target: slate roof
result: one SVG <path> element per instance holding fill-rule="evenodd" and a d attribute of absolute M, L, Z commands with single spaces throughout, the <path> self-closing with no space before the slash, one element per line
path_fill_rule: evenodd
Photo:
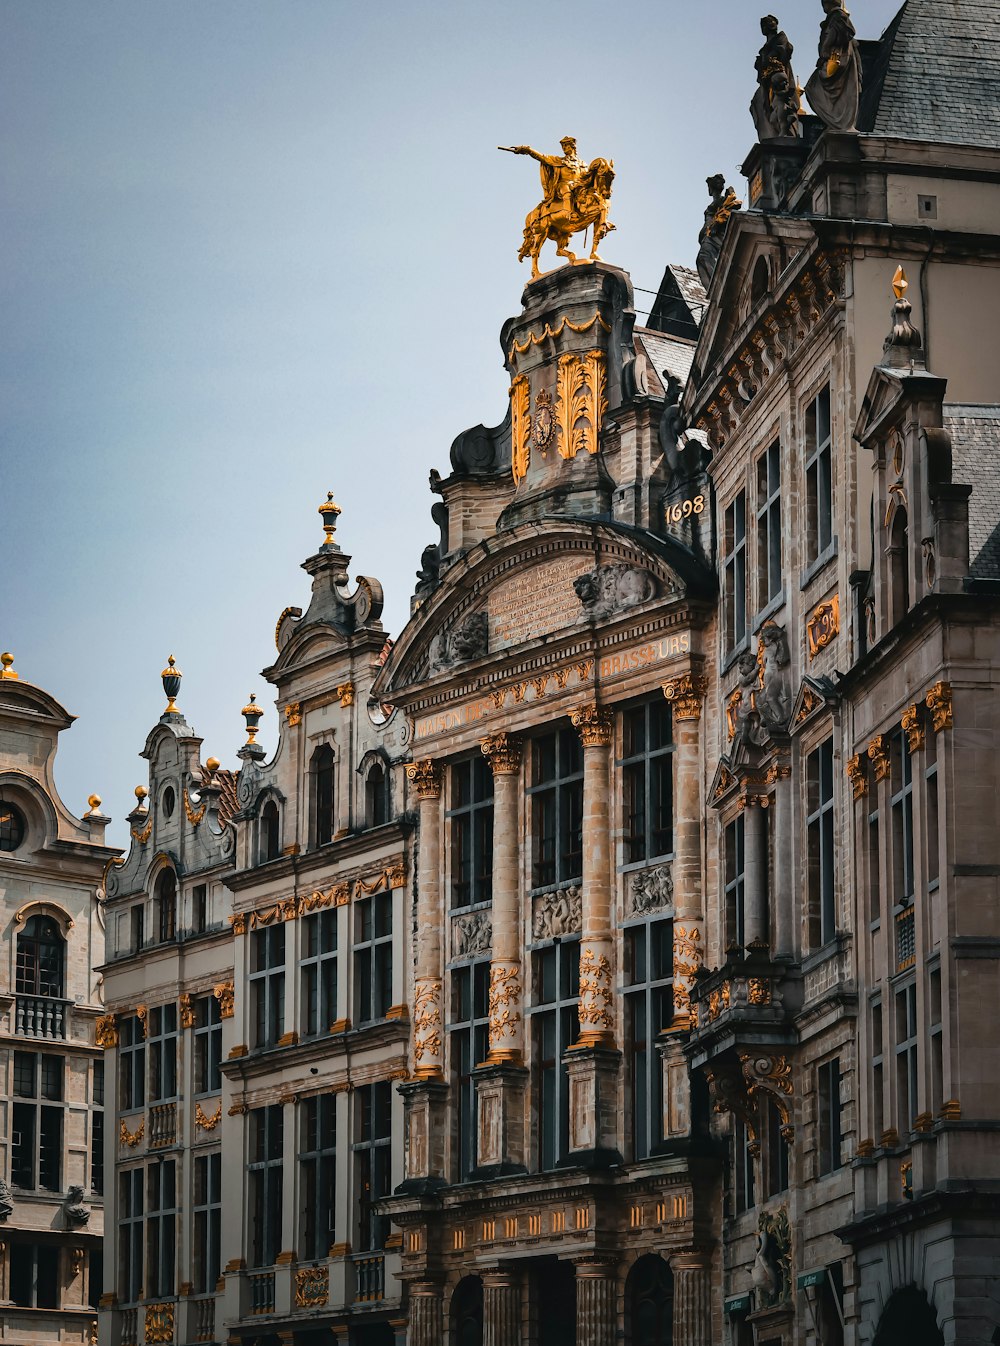
<path fill-rule="evenodd" d="M 696 271 L 678 264 L 670 264 L 666 267 L 646 323 L 647 328 L 666 333 L 696 339 L 707 301 L 707 297 Z"/>
<path fill-rule="evenodd" d="M 636 328 L 636 336 L 641 343 L 662 385 L 666 382 L 662 377 L 662 372 L 667 371 L 675 375 L 683 386 L 687 380 L 693 359 L 695 348 L 693 343 L 672 339 L 668 336 L 645 328 Z"/>
<path fill-rule="evenodd" d="M 696 270 L 676 264 L 671 264 L 670 268 L 684 299 L 692 313 L 696 322 L 700 325 L 702 315 L 707 303 L 707 296 Z"/>
<path fill-rule="evenodd" d="M 864 82 L 858 129 L 883 136 L 1000 148 L 1000 0 L 908 0 L 878 43 L 863 43 Z"/>
<path fill-rule="evenodd" d="M 970 572 L 974 578 L 1000 580 L 1000 405 L 945 404 L 943 424 L 952 437 L 953 461 L 953 480 L 971 485 L 973 489 L 969 502 L 970 548 Z"/>

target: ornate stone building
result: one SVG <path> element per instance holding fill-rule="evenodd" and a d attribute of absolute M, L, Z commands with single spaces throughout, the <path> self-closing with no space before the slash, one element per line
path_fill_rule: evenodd
<path fill-rule="evenodd" d="M 59 735 L 74 719 L 49 693 L 17 676 L 10 653 L 0 656 L 0 909 L 2 916 L 0 975 L 0 1318 L 4 1340 L 28 1343 L 75 1343 L 95 1341 L 101 1281 L 104 1177 L 103 1123 L 104 1065 L 94 1031 L 102 1011 L 100 976 L 93 970 L 103 957 L 103 935 L 95 896 L 105 864 L 116 852 L 103 843 L 107 822 L 95 794 L 83 819 L 71 815 L 53 783 Z"/>
<path fill-rule="evenodd" d="M 387 649 L 377 580 L 348 581 L 349 559 L 333 539 L 338 506 L 324 503 L 324 542 L 303 565 L 313 580 L 310 605 L 283 611 L 276 630 L 277 657 L 264 674 L 275 688 L 279 716 L 278 747 L 270 762 L 255 737 L 263 713 L 252 698 L 243 711 L 249 730 L 238 773 L 226 772 L 213 757 L 201 763 L 201 742 L 175 705 L 181 679 L 172 659 L 163 673 L 168 706 L 145 743 L 150 784 L 137 788 L 129 854 L 106 877 L 108 960 L 104 969 L 108 1012 L 100 1027 L 115 1091 L 107 1165 L 115 1180 L 115 1222 L 107 1244 L 102 1341 L 128 1346 L 143 1342 L 273 1342 L 295 1340 L 381 1344 L 397 1341 L 400 1313 L 399 1242 L 375 1204 L 401 1180 L 401 1103 L 392 1082 L 406 1075 L 409 847 L 397 726 L 370 697 L 371 680 Z"/>

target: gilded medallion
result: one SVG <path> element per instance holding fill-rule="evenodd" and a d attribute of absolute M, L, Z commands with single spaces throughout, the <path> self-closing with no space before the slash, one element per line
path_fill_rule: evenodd
<path fill-rule="evenodd" d="M 532 437 L 534 445 L 544 454 L 552 440 L 554 432 L 554 422 L 551 395 L 544 389 L 537 394 L 535 412 L 532 425 Z"/>

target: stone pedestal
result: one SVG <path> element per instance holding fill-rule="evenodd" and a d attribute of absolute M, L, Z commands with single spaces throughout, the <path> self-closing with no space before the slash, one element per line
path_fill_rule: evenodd
<path fill-rule="evenodd" d="M 576 1338 L 577 1346 L 616 1346 L 617 1295 L 616 1264 L 611 1260 L 587 1258 L 576 1263 L 576 1297 L 577 1319 Z M 679 1346 L 688 1346 L 683 1338 L 674 1337 Z"/>
<path fill-rule="evenodd" d="M 521 1312 L 520 1273 L 514 1269 L 492 1269 L 483 1271 L 483 1346 L 521 1346 Z"/>
<path fill-rule="evenodd" d="M 441 1286 L 432 1282 L 417 1282 L 410 1285 L 409 1294 L 409 1321 L 407 1346 L 439 1346 L 443 1339 L 443 1292 Z"/>
<path fill-rule="evenodd" d="M 712 1330 L 711 1301 L 711 1261 L 707 1254 L 696 1252 L 676 1254 L 669 1259 L 674 1278 L 673 1323 L 673 1340 L 686 1346 L 711 1346 Z"/>
<path fill-rule="evenodd" d="M 405 1122 L 404 1179 L 398 1190 L 402 1192 L 417 1193 L 433 1191 L 445 1184 L 445 1139 L 448 1127 L 447 1103 L 449 1091 L 444 1082 L 429 1079 L 401 1084 L 398 1089 L 403 1098 Z"/>
<path fill-rule="evenodd" d="M 577 1045 L 566 1052 L 563 1059 L 567 1069 L 569 1088 L 569 1146 L 567 1155 L 560 1161 L 559 1167 L 611 1167 L 623 1163 L 619 1145 L 618 1078 L 622 1057 L 620 1052 L 613 1048 Z"/>
<path fill-rule="evenodd" d="M 526 1172 L 524 1113 L 524 1095 L 528 1079 L 528 1070 L 511 1064 L 494 1064 L 486 1062 L 475 1071 L 478 1111 L 477 1148 L 475 1178 L 480 1179 Z"/>
<path fill-rule="evenodd" d="M 518 827 L 521 744 L 515 736 L 501 733 L 483 739 L 480 744 L 494 775 L 493 884 L 492 891 L 492 952 L 489 995 L 489 1061 L 519 1064 L 523 1062 L 523 990 L 521 964 Z"/>
<path fill-rule="evenodd" d="M 751 208 L 767 211 L 778 211 L 798 181 L 814 137 L 810 135 L 809 139 L 796 137 L 783 137 L 761 143 L 755 146 L 740 170 L 749 182 Z"/>

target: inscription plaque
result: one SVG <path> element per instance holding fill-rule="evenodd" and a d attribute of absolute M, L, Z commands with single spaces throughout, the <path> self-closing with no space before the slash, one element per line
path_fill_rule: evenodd
<path fill-rule="evenodd" d="M 581 605 L 573 586 L 573 580 L 592 569 L 594 558 L 572 557 L 554 561 L 542 567 L 533 567 L 499 585 L 489 596 L 490 644 L 491 651 L 519 644 L 577 623 L 581 615 Z"/>

